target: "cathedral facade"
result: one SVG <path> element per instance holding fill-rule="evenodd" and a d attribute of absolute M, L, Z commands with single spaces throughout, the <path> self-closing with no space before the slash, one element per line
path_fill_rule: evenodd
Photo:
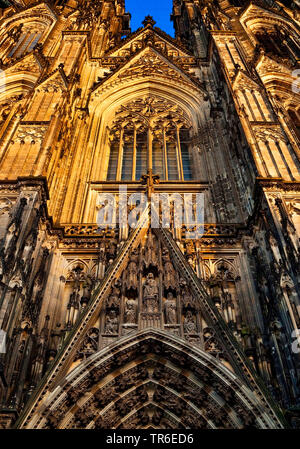
<path fill-rule="evenodd" d="M 141 28 L 131 33 L 129 15 L 122 0 L 12 0 L 0 10 L 0 427 L 30 429 L 186 429 L 251 428 L 274 429 L 300 426 L 300 287 L 299 283 L 300 183 L 300 16 L 298 3 L 267 0 L 174 0 L 171 18 L 175 28 L 175 39 L 157 27 L 151 15 L 146 17 Z M 149 204 L 140 209 L 135 227 L 126 218 L 135 211 L 134 199 L 143 192 L 148 200 L 157 192 L 166 200 L 170 216 L 168 226 L 163 226 L 161 209 L 157 208 L 156 225 L 151 227 Z M 186 194 L 192 200 L 199 193 L 204 203 L 203 234 L 190 238 L 196 226 L 185 220 L 178 226 L 178 211 Z M 110 200 L 114 203 L 112 222 L 104 224 L 99 219 Z"/>

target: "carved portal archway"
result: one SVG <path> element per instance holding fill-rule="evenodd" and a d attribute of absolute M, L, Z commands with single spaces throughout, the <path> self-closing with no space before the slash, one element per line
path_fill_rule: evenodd
<path fill-rule="evenodd" d="M 207 428 L 246 428 L 250 427 L 265 428 L 276 427 L 271 417 L 266 404 L 258 397 L 227 368 L 208 354 L 184 342 L 180 339 L 160 331 L 149 329 L 132 336 L 127 336 L 114 345 L 93 355 L 70 372 L 49 395 L 40 411 L 33 416 L 29 424 L 31 428 Z"/>

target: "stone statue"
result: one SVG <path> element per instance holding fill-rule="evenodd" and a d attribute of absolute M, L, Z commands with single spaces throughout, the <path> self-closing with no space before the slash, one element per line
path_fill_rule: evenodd
<path fill-rule="evenodd" d="M 186 281 L 184 279 L 180 279 L 180 283 L 181 293 L 182 303 L 185 307 L 192 306 L 194 302 L 194 299 L 191 293 Z"/>
<path fill-rule="evenodd" d="M 83 306 L 87 304 L 90 299 L 93 285 L 93 281 L 90 276 L 87 276 L 84 282 L 83 287 L 83 292 L 81 300 L 81 303 Z"/>
<path fill-rule="evenodd" d="M 127 323 L 136 323 L 137 302 L 135 299 L 127 299 L 125 305 L 125 320 L 123 320 Z"/>
<path fill-rule="evenodd" d="M 183 327 L 184 327 L 184 332 L 187 334 L 196 333 L 195 319 L 191 311 L 187 311 L 186 315 L 185 315 Z"/>
<path fill-rule="evenodd" d="M 131 288 L 136 289 L 138 284 L 138 275 L 137 277 L 138 271 L 137 265 L 138 261 L 138 254 L 136 250 L 132 253 L 126 272 L 127 276 L 126 277 L 125 284 L 129 290 L 129 288 Z"/>
<path fill-rule="evenodd" d="M 153 273 L 149 273 L 143 287 L 143 298 L 147 313 L 148 312 L 158 312 L 158 286 L 157 282 L 154 278 L 154 277 Z"/>
<path fill-rule="evenodd" d="M 106 316 L 105 331 L 106 334 L 117 334 L 118 332 L 118 319 L 117 314 L 115 310 L 111 310 Z"/>
<path fill-rule="evenodd" d="M 11 245 L 11 243 L 18 234 L 18 230 L 16 225 L 14 222 L 8 227 L 4 243 L 4 251 L 7 252 Z"/>
<path fill-rule="evenodd" d="M 164 305 L 165 311 L 165 315 L 166 323 L 169 324 L 176 324 L 177 320 L 176 313 L 176 301 L 175 301 L 172 293 L 170 291 L 167 296 L 167 298 Z"/>
<path fill-rule="evenodd" d="M 175 286 L 176 281 L 174 268 L 170 260 L 169 252 L 166 250 L 164 250 L 162 257 L 164 261 L 164 285 L 166 289 L 170 288 Z"/>
<path fill-rule="evenodd" d="M 24 248 L 23 250 L 22 259 L 21 259 L 24 266 L 26 265 L 26 263 L 30 258 L 34 250 L 36 238 L 36 232 L 30 232 L 30 233 L 25 242 Z"/>
<path fill-rule="evenodd" d="M 149 297 L 153 297 L 158 296 L 158 288 L 156 280 L 155 281 L 153 273 L 149 273 L 145 282 L 144 287 L 144 298 Z"/>
<path fill-rule="evenodd" d="M 114 281 L 112 287 L 112 291 L 110 295 L 107 300 L 107 304 L 108 308 L 110 308 L 119 309 L 120 297 L 121 291 L 121 287 L 122 283 L 121 283 L 120 279 L 118 279 Z"/>
<path fill-rule="evenodd" d="M 40 273 L 35 279 L 34 281 L 31 298 L 31 302 L 34 303 L 39 301 L 41 293 L 43 289 L 43 281 L 42 276 Z"/>
<path fill-rule="evenodd" d="M 110 240 L 107 249 L 107 256 L 109 264 L 110 262 L 111 264 L 114 259 L 116 254 L 116 248 L 117 246 L 115 240 Z"/>

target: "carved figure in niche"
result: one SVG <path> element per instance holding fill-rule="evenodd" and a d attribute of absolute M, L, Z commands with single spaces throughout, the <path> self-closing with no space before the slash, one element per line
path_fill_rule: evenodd
<path fill-rule="evenodd" d="M 183 279 L 181 279 L 180 282 L 181 293 L 182 301 L 183 306 L 187 307 L 192 305 L 194 302 L 194 300 L 191 294 L 186 281 Z"/>
<path fill-rule="evenodd" d="M 114 310 L 112 310 L 108 312 L 106 316 L 105 329 L 105 333 L 108 334 L 117 334 L 118 332 L 118 321 L 117 312 Z"/>
<path fill-rule="evenodd" d="M 135 299 L 134 299 L 127 299 L 125 305 L 125 322 L 128 323 L 136 323 L 137 302 Z"/>
<path fill-rule="evenodd" d="M 107 251 L 108 256 L 107 256 L 109 264 L 110 262 L 111 264 L 114 259 L 116 254 L 116 244 L 115 240 L 110 240 L 108 244 Z"/>
<path fill-rule="evenodd" d="M 187 241 L 186 246 L 186 255 L 191 256 L 195 254 L 195 250 L 194 245 L 192 241 Z"/>
<path fill-rule="evenodd" d="M 220 352 L 217 347 L 217 344 L 214 338 L 210 338 L 206 341 L 205 346 L 205 350 L 208 352 Z"/>
<path fill-rule="evenodd" d="M 153 274 L 154 273 L 149 273 L 145 282 L 144 287 L 144 298 L 156 296 L 158 296 L 158 286 Z"/>
<path fill-rule="evenodd" d="M 32 294 L 31 302 L 33 303 L 38 301 L 43 288 L 43 277 L 41 272 L 35 279 L 33 287 Z"/>
<path fill-rule="evenodd" d="M 131 255 L 129 263 L 126 272 L 127 276 L 126 277 L 125 284 L 129 290 L 129 288 L 137 289 L 138 281 L 138 275 L 137 277 L 138 271 L 137 265 L 138 261 L 138 251 L 134 250 Z"/>
<path fill-rule="evenodd" d="M 154 277 L 153 273 L 149 273 L 143 287 L 143 297 L 144 303 L 146 307 L 146 312 L 158 312 L 158 286 L 157 282 L 154 278 Z"/>
<path fill-rule="evenodd" d="M 177 320 L 176 313 L 176 302 L 171 292 L 169 292 L 166 299 L 164 307 L 165 309 L 165 315 L 166 323 L 169 324 L 176 324 Z"/>
<path fill-rule="evenodd" d="M 4 252 L 5 252 L 10 248 L 11 244 L 11 243 L 18 234 L 18 231 L 15 223 L 14 222 L 8 227 L 5 239 L 4 248 Z"/>
<path fill-rule="evenodd" d="M 34 250 L 36 238 L 36 232 L 31 232 L 27 238 L 24 246 L 22 258 L 22 262 L 25 267 L 27 261 L 31 256 Z"/>
<path fill-rule="evenodd" d="M 81 303 L 83 306 L 87 304 L 91 296 L 91 292 L 93 287 L 93 281 L 91 277 L 92 276 L 87 276 L 85 282 L 84 280 L 83 289 L 83 294 L 81 299 Z"/>
<path fill-rule="evenodd" d="M 190 310 L 189 311 L 188 309 L 184 318 L 184 325 L 183 323 L 184 331 L 187 334 L 197 333 L 196 332 L 195 318 L 193 314 Z"/>
<path fill-rule="evenodd" d="M 167 289 L 171 287 L 174 288 L 174 287 L 176 283 L 176 277 L 174 268 L 170 260 L 170 258 L 168 250 L 164 250 L 163 253 L 162 257 L 164 262 L 164 285 Z"/>
<path fill-rule="evenodd" d="M 112 286 L 112 291 L 110 295 L 107 300 L 107 305 L 109 308 L 113 308 L 118 309 L 119 307 L 119 303 L 120 299 L 121 289 L 120 289 L 122 284 L 120 280 L 118 279 L 119 280 L 115 280 Z"/>

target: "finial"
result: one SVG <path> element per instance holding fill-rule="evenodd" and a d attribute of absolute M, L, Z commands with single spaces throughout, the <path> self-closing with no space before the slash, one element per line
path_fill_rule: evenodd
<path fill-rule="evenodd" d="M 148 24 L 149 25 L 152 27 L 156 24 L 156 22 L 153 18 L 152 16 L 148 15 L 147 15 L 142 23 L 144 26 L 145 28 Z"/>

